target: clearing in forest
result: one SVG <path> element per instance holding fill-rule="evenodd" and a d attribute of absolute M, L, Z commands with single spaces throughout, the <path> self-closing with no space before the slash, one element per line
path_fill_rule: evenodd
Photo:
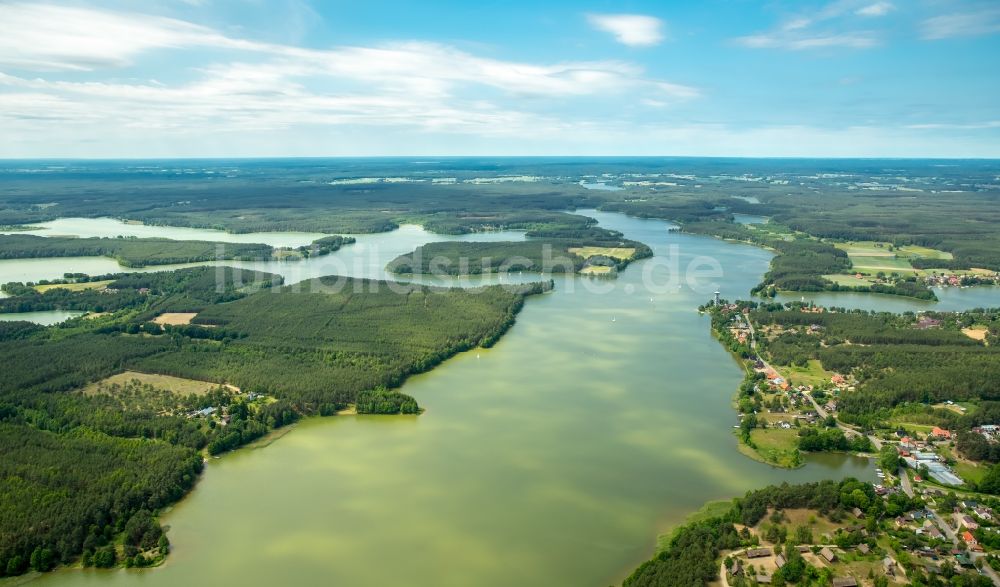
<path fill-rule="evenodd" d="M 154 323 L 164 325 L 183 325 L 190 324 L 192 320 L 196 317 L 197 313 L 162 313 L 153 320 Z"/>
<path fill-rule="evenodd" d="M 566 249 L 571 253 L 587 259 L 593 256 L 599 255 L 622 260 L 628 260 L 632 258 L 635 253 L 635 248 L 621 247 L 606 247 L 585 246 L 581 247 L 573 247 Z"/>
<path fill-rule="evenodd" d="M 203 395 L 218 387 L 218 383 L 176 377 L 165 375 L 143 373 L 134 371 L 125 371 L 89 385 L 84 388 L 83 392 L 88 395 L 94 395 L 100 393 L 106 393 L 111 386 L 116 384 L 122 386 L 137 379 L 140 383 L 145 384 L 180 395 Z M 240 391 L 235 387 L 227 384 L 226 387 L 234 391 Z"/>
<path fill-rule="evenodd" d="M 101 280 L 103 281 L 98 281 L 71 283 L 50 284 L 38 285 L 35 286 L 35 290 L 41 293 L 43 293 L 49 290 L 58 288 L 65 289 L 72 291 L 80 291 L 92 289 L 103 289 L 113 281 L 111 280 Z"/>

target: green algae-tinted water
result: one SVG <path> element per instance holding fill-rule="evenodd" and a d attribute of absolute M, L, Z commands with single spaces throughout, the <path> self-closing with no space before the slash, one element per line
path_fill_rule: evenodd
<path fill-rule="evenodd" d="M 841 455 L 813 456 L 802 470 L 779 470 L 750 460 L 737 453 L 730 400 L 741 378 L 740 368 L 710 336 L 708 318 L 695 312 L 717 286 L 730 298 L 745 296 L 766 269 L 771 254 L 749 246 L 668 232 L 666 223 L 587 211 L 605 226 L 652 245 L 657 257 L 631 265 L 615 282 L 587 282 L 580 278 L 556 278 L 556 291 L 530 299 L 512 329 L 493 349 L 468 352 L 408 381 L 403 388 L 428 410 L 419 417 L 338 417 L 308 420 L 264 449 L 242 450 L 211 461 L 197 488 L 164 518 L 174 550 L 163 568 L 148 570 L 64 570 L 41 578 L 37 585 L 260 585 L 417 586 L 606 585 L 620 581 L 629 570 L 651 554 L 657 534 L 708 500 L 730 497 L 767 484 L 854 476 L 873 480 L 873 470 L 867 460 Z M 714 258 L 722 268 L 722 276 L 670 283 L 670 259 L 684 273 L 698 256 L 701 270 Z M 359 275 L 380 276 L 381 265 L 404 246 L 386 246 L 390 252 L 356 265 Z M 343 261 L 373 252 L 348 247 L 335 254 Z M 391 245 L 392 233 L 379 236 Z"/>

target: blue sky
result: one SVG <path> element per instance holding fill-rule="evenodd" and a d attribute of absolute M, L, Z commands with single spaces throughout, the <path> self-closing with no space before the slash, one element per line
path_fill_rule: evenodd
<path fill-rule="evenodd" d="M 608 155 L 1000 157 L 1000 2 L 993 0 L 919 0 L 571 2 L 438 2 L 206 0 L 44 3 L 0 2 L 0 157 L 372 156 L 377 155 Z"/>

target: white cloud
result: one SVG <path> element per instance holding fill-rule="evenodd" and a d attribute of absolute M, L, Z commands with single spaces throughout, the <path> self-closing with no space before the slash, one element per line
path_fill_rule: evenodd
<path fill-rule="evenodd" d="M 252 44 L 229 39 L 209 29 L 179 20 L 145 15 L 124 14 L 76 7 L 12 3 L 0 5 L 0 65 L 35 70 L 92 70 L 100 68 L 126 66 L 142 52 L 158 48 L 174 48 L 186 46 L 207 46 L 241 48 L 251 48 Z"/>
<path fill-rule="evenodd" d="M 0 4 L 0 66 L 40 72 L 41 77 L 0 73 L 0 136 L 77 136 L 94 143 L 108 133 L 137 134 L 164 140 L 169 136 L 231 136 L 236 133 L 342 126 L 371 126 L 483 136 L 515 136 L 520 133 L 561 132 L 573 124 L 563 116 L 545 114 L 573 100 L 606 101 L 609 105 L 652 101 L 664 106 L 698 97 L 698 89 L 649 77 L 635 64 L 612 60 L 535 63 L 484 57 L 438 43 L 404 42 L 372 47 L 353 46 L 314 49 L 244 40 L 184 21 L 134 14 L 41 5 Z M 135 64 L 149 52 L 197 49 L 204 65 L 193 69 L 148 72 L 161 80 L 101 79 L 100 71 Z M 59 71 L 92 71 L 65 79 Z"/>
<path fill-rule="evenodd" d="M 856 10 L 855 13 L 860 16 L 871 17 L 876 17 L 885 16 L 895 8 L 891 2 L 880 1 L 862 7 Z"/>
<path fill-rule="evenodd" d="M 648 15 L 632 14 L 586 14 L 587 20 L 594 28 L 612 34 L 618 42 L 630 46 L 640 47 L 657 45 L 663 41 L 665 37 L 663 30 L 664 24 L 662 20 Z"/>
<path fill-rule="evenodd" d="M 868 48 L 878 45 L 878 40 L 871 32 L 858 32 L 854 33 L 805 35 L 779 33 L 775 32 L 740 37 L 735 40 L 738 44 L 751 48 L 774 48 L 779 49 L 802 50 L 837 47 L 860 49 Z"/>
<path fill-rule="evenodd" d="M 852 26 L 859 16 L 868 17 L 883 16 L 893 9 L 893 5 L 888 2 L 863 3 L 856 0 L 836 0 L 813 12 L 796 16 L 786 20 L 769 31 L 739 37 L 733 40 L 738 44 L 750 48 L 784 49 L 797 51 L 832 48 L 865 49 L 880 45 L 880 36 L 873 30 L 855 30 Z"/>
<path fill-rule="evenodd" d="M 993 129 L 1000 128 L 1000 120 L 992 120 L 990 121 L 967 123 L 930 123 L 912 124 L 904 127 L 908 129 L 927 130 L 972 130 Z"/>
<path fill-rule="evenodd" d="M 1000 8 L 996 6 L 973 11 L 948 14 L 936 16 L 925 20 L 921 23 L 922 38 L 926 40 L 936 40 L 959 37 L 979 36 L 1000 33 Z"/>

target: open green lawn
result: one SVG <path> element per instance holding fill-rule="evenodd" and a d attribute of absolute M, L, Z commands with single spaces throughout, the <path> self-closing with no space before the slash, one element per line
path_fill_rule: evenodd
<path fill-rule="evenodd" d="M 781 370 L 787 379 L 795 385 L 809 385 L 818 386 L 829 382 L 834 373 L 824 370 L 820 361 L 816 359 L 810 359 L 806 367 L 791 366 L 789 367 L 782 367 Z"/>
<path fill-rule="evenodd" d="M 778 466 L 792 468 L 800 465 L 797 447 L 798 443 L 797 428 L 787 429 L 774 428 L 762 429 L 757 428 L 751 432 L 751 439 L 756 446 L 755 450 L 741 444 L 741 453 L 745 449 L 753 453 L 758 459 Z"/>
<path fill-rule="evenodd" d="M 904 273 L 913 273 L 914 269 L 906 258 L 862 256 L 856 256 L 850 255 L 854 271 L 876 273 L 881 271 L 887 273 L 895 272 Z"/>
<path fill-rule="evenodd" d="M 909 422 L 902 419 L 893 418 L 888 421 L 891 426 L 900 426 L 907 430 L 924 434 L 928 433 L 935 427 L 931 425 L 920 424 Z"/>
<path fill-rule="evenodd" d="M 956 474 L 965 481 L 978 484 L 982 480 L 985 475 L 987 468 L 983 466 L 976 466 L 965 461 L 957 461 L 954 467 Z"/>
<path fill-rule="evenodd" d="M 921 246 L 913 245 L 906 245 L 898 248 L 900 255 L 911 257 L 927 258 L 932 259 L 950 260 L 954 259 L 952 253 Z"/>
<path fill-rule="evenodd" d="M 853 274 L 827 274 L 822 277 L 842 286 L 868 286 L 873 283 L 873 279 L 863 278 L 858 278 Z"/>

